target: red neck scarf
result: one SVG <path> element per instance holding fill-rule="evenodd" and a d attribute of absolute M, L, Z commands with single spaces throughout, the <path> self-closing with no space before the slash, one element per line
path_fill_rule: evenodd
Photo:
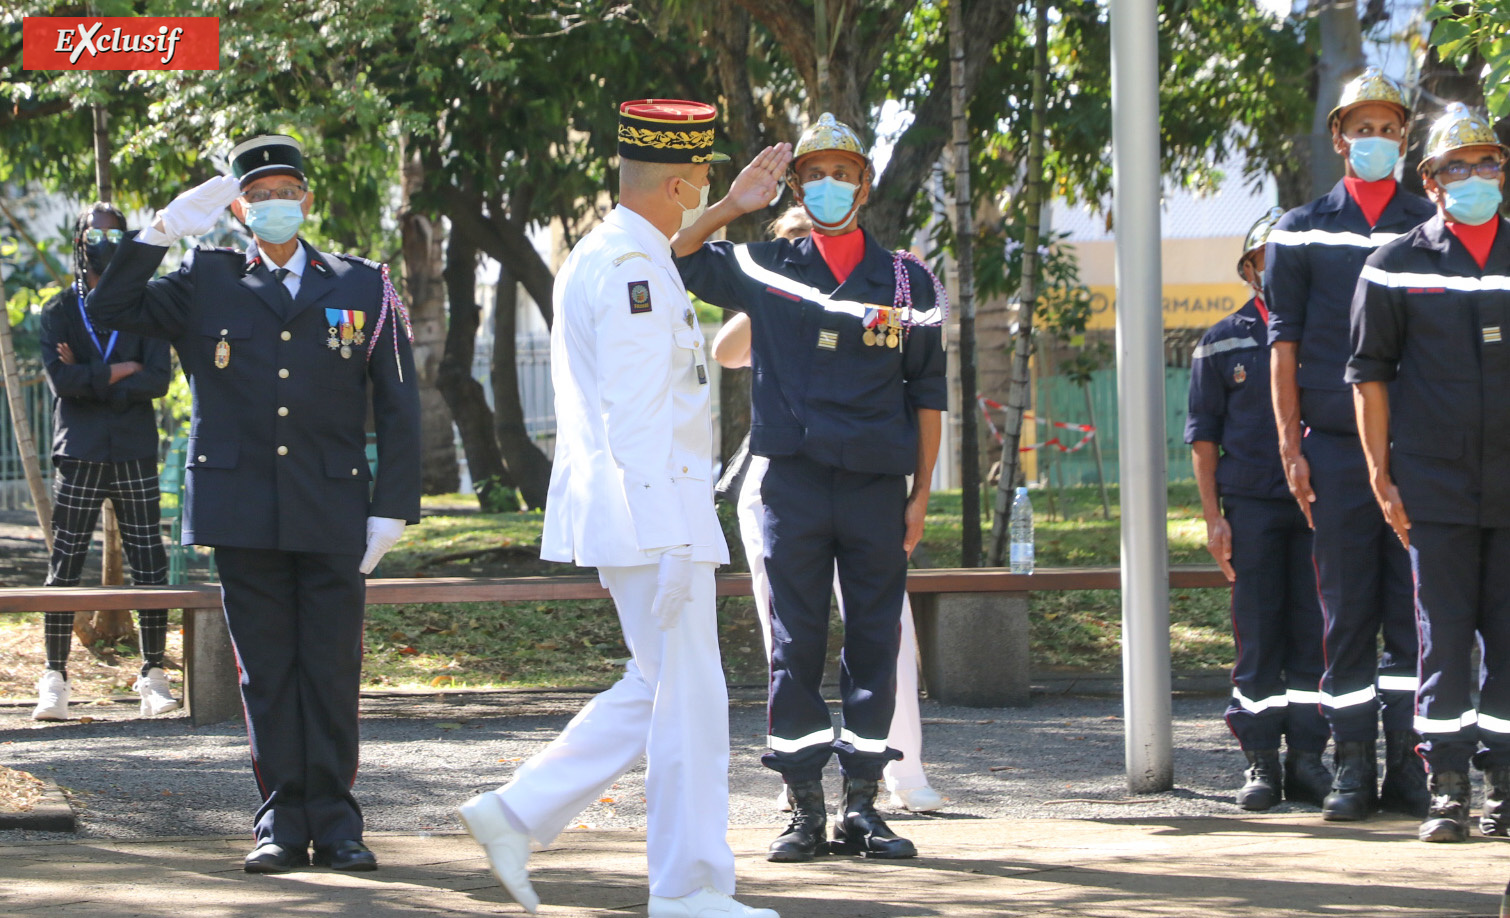
<path fill-rule="evenodd" d="M 1392 177 L 1370 182 L 1351 176 L 1345 176 L 1344 182 L 1350 197 L 1358 204 L 1370 226 L 1376 225 L 1383 211 L 1395 194 L 1397 183 Z"/>
<path fill-rule="evenodd" d="M 811 237 L 815 246 L 837 281 L 842 285 L 850 274 L 859 264 L 863 257 L 865 245 L 863 231 L 857 228 L 849 232 L 835 236 L 830 236 L 814 231 Z"/>
<path fill-rule="evenodd" d="M 1470 225 L 1447 220 L 1446 227 L 1468 250 L 1481 270 L 1486 266 L 1489 254 L 1495 240 L 1500 219 L 1496 216 L 1478 225 Z"/>
<path fill-rule="evenodd" d="M 1263 299 L 1262 295 L 1255 295 L 1254 300 L 1255 306 L 1259 314 L 1261 321 L 1267 326 L 1269 319 L 1269 312 Z"/>

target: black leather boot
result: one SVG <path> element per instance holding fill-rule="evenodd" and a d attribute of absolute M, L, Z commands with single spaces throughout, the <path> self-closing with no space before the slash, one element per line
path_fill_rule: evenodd
<path fill-rule="evenodd" d="M 1481 832 L 1486 836 L 1503 836 L 1510 835 L 1510 766 L 1497 766 L 1485 770 L 1485 805 L 1480 821 Z"/>
<path fill-rule="evenodd" d="M 1418 838 L 1424 842 L 1459 842 L 1467 840 L 1469 833 L 1469 810 L 1471 787 L 1467 773 L 1460 772 L 1434 772 L 1428 776 L 1428 785 L 1431 795 L 1430 807 L 1427 817 L 1418 830 Z"/>
<path fill-rule="evenodd" d="M 1245 772 L 1245 783 L 1237 793 L 1236 802 L 1243 809 L 1253 811 L 1266 811 L 1281 801 L 1281 767 L 1278 749 L 1244 751 L 1250 767 Z"/>
<path fill-rule="evenodd" d="M 1343 742 L 1335 744 L 1334 755 L 1335 771 L 1331 791 L 1322 803 L 1323 817 L 1329 821 L 1358 821 L 1366 819 L 1377 808 L 1377 773 L 1376 746 L 1373 741 L 1361 742 Z"/>
<path fill-rule="evenodd" d="M 1424 763 L 1415 750 L 1421 738 L 1413 731 L 1386 731 L 1385 771 L 1380 793 L 1379 806 L 1381 810 L 1399 813 L 1419 819 L 1426 818 L 1431 802 Z"/>
<path fill-rule="evenodd" d="M 775 862 L 802 862 L 812 860 L 816 853 L 824 853 L 824 836 L 827 824 L 823 787 L 820 779 L 808 782 L 788 783 L 786 787 L 789 801 L 792 806 L 792 816 L 785 832 L 769 845 L 768 860 Z"/>
<path fill-rule="evenodd" d="M 1321 752 L 1308 752 L 1291 749 L 1286 753 L 1284 767 L 1284 795 L 1288 801 L 1320 806 L 1332 789 L 1333 775 L 1325 766 Z"/>
<path fill-rule="evenodd" d="M 873 806 L 878 788 L 878 781 L 846 777 L 844 781 L 844 796 L 842 813 L 834 828 L 831 850 L 835 853 L 854 854 L 872 858 L 898 859 L 915 857 L 917 852 L 913 844 L 908 840 L 894 835 Z"/>

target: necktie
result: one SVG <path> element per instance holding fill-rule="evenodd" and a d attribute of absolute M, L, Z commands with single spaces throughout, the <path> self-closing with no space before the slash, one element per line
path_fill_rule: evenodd
<path fill-rule="evenodd" d="M 284 267 L 279 267 L 272 270 L 277 282 L 277 287 L 283 307 L 283 315 L 285 319 L 292 313 L 295 305 L 293 296 L 283 282 L 286 277 L 292 272 Z"/>

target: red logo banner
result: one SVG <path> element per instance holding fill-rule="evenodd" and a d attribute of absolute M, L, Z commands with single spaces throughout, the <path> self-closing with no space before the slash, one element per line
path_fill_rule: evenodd
<path fill-rule="evenodd" d="M 219 70 L 219 21 L 217 17 L 24 17 L 23 22 L 23 68 L 28 70 Z"/>

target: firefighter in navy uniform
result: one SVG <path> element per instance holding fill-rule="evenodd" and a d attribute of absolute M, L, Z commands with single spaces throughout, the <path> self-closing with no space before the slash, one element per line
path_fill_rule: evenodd
<path fill-rule="evenodd" d="M 1321 760 L 1331 732 L 1321 711 L 1318 685 L 1324 665 L 1321 653 L 1322 620 L 1312 559 L 1312 533 L 1288 489 L 1278 455 L 1269 384 L 1268 314 L 1261 288 L 1267 236 L 1284 211 L 1275 207 L 1249 229 L 1237 272 L 1256 294 L 1238 311 L 1216 323 L 1202 338 L 1193 355 L 1186 432 L 1206 523 L 1208 549 L 1232 583 L 1232 620 L 1237 656 L 1233 672 L 1234 689 L 1225 716 L 1250 765 L 1236 800 L 1245 810 L 1268 810 L 1283 798 L 1321 806 L 1333 779 Z M 1282 738 L 1288 747 L 1281 774 L 1279 746 Z"/>
<path fill-rule="evenodd" d="M 1350 354 L 1348 319 L 1353 290 L 1365 259 L 1374 250 L 1432 216 L 1431 203 L 1398 188 L 1392 174 L 1404 146 L 1408 111 L 1398 84 L 1372 68 L 1348 84 L 1330 117 L 1335 150 L 1345 158 L 1345 177 L 1325 196 L 1283 215 L 1268 239 L 1265 287 L 1270 314 L 1271 380 L 1281 459 L 1290 489 L 1315 531 L 1313 551 L 1324 618 L 1325 671 L 1320 686 L 1322 705 L 1333 730 L 1335 771 L 1333 789 L 1322 806 L 1326 820 L 1362 820 L 1377 807 L 1423 817 L 1429 802 L 1422 763 L 1413 751 L 1418 739 L 1412 728 L 1417 650 L 1409 558 L 1376 512 L 1343 371 Z M 1376 744 L 1381 702 L 1386 744 L 1385 775 L 1381 790 L 1377 778 Z"/>
<path fill-rule="evenodd" d="M 767 766 L 781 773 L 794 808 L 791 824 L 770 846 L 771 861 L 802 861 L 824 850 L 823 769 L 837 751 L 844 778 L 844 798 L 830 851 L 886 858 L 914 857 L 914 845 L 892 833 L 873 807 L 883 767 L 901 754 L 886 744 L 895 704 L 896 663 L 908 555 L 920 538 L 946 400 L 941 288 L 923 265 L 883 249 L 857 223 L 857 214 L 869 196 L 873 171 L 855 132 L 826 113 L 798 139 L 788 183 L 816 227 L 810 237 L 745 244 L 699 243 L 743 212 L 730 195 L 672 241 L 688 291 L 715 305 L 748 312 L 751 320 L 753 382 L 750 450 L 771 460 L 762 482 L 764 557 L 769 579 L 773 638 Z M 846 612 L 841 668 L 843 726 L 837 739 L 821 691 L 835 563 Z"/>
<path fill-rule="evenodd" d="M 122 331 L 172 340 L 190 384 L 194 401 L 187 457 L 184 543 L 213 546 L 229 628 L 238 660 L 255 776 L 263 802 L 255 817 L 256 849 L 245 859 L 247 872 L 279 872 L 310 863 L 345 870 L 375 870 L 376 857 L 362 843 L 362 813 L 351 792 L 358 759 L 358 700 L 365 575 L 419 513 L 419 406 L 406 317 L 383 267 L 363 259 L 322 253 L 297 236 L 311 205 L 300 148 L 290 136 L 270 135 L 246 141 L 232 150 L 232 176 L 215 178 L 184 193 L 159 212 L 153 226 L 126 239 L 87 302 L 91 320 Z M 177 271 L 152 279 L 168 247 L 180 236 L 208 233 L 228 203 L 253 233 L 255 244 L 246 252 L 206 249 L 192 252 Z M 375 485 L 364 453 L 369 402 L 375 422 L 379 469 Z"/>
<path fill-rule="evenodd" d="M 1438 216 L 1370 256 L 1358 284 L 1351 316 L 1353 352 L 1347 374 L 1357 393 L 1357 421 L 1379 507 L 1413 560 L 1421 638 L 1420 683 L 1415 723 L 1429 774 L 1431 806 L 1418 834 L 1424 842 L 1460 841 L 1467 838 L 1470 797 L 1469 764 L 1476 764 L 1486 775 L 1485 806 L 1480 825 L 1485 835 L 1510 835 L 1510 505 L 1510 342 L 1510 229 L 1499 215 L 1506 153 L 1486 119 L 1452 102 L 1430 131 L 1420 173 Z M 1476 637 L 1482 641 L 1484 674 L 1476 709 L 1472 697 L 1475 672 L 1469 659 Z"/>

